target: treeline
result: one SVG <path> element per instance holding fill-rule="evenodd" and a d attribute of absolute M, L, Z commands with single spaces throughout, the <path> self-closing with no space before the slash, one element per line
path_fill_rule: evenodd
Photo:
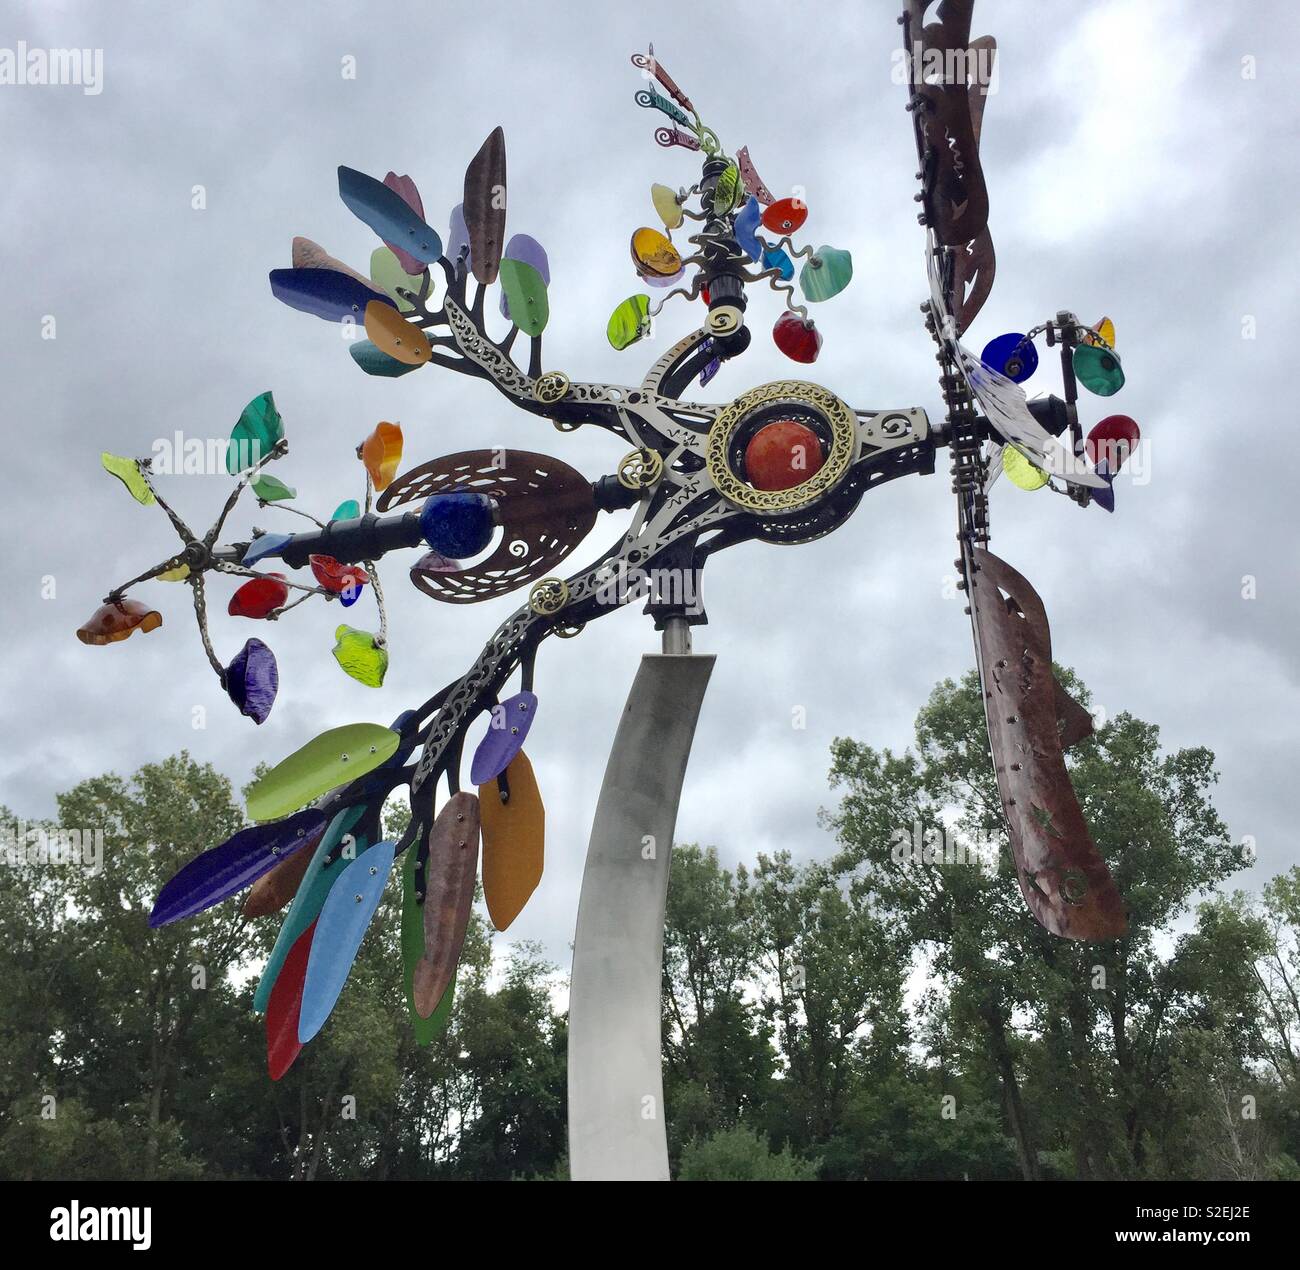
<path fill-rule="evenodd" d="M 1251 862 L 1212 808 L 1213 756 L 1202 748 L 1163 753 L 1156 727 L 1124 714 L 1070 752 L 1072 770 L 1091 828 L 1132 910 L 1129 937 L 1106 945 L 1056 941 L 1027 915 L 1005 845 L 974 679 L 939 684 L 917 719 L 915 744 L 900 755 L 844 740 L 834 746 L 830 779 L 839 799 L 805 865 L 784 854 L 727 871 L 713 849 L 674 849 L 664 972 L 665 1092 L 674 1174 L 682 1179 L 1107 1178 L 1292 1178 L 1300 1176 L 1300 867 L 1276 878 L 1254 897 L 1230 891 L 1231 876 Z M 242 826 L 241 808 L 227 779 L 183 754 L 134 774 L 86 780 L 59 798 L 57 825 L 103 829 L 103 864 L 8 858 L 0 876 L 0 1175 L 9 1178 L 559 1179 L 566 1176 L 563 978 L 531 945 L 496 950 L 481 917 L 472 921 L 448 1030 L 421 1049 L 407 1026 L 397 939 L 399 897 L 392 886 L 331 1021 L 278 1084 L 265 1076 L 263 1026 L 250 1001 L 279 919 L 246 920 L 232 901 L 192 921 L 151 932 L 145 919 L 160 885 L 184 862 Z"/>

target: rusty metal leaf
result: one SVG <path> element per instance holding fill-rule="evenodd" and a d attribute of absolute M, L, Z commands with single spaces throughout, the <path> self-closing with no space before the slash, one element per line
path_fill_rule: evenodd
<path fill-rule="evenodd" d="M 463 212 L 470 240 L 471 269 L 475 278 L 485 285 L 496 281 L 505 241 L 506 203 L 506 155 L 503 129 L 498 126 L 488 137 L 465 171 Z"/>

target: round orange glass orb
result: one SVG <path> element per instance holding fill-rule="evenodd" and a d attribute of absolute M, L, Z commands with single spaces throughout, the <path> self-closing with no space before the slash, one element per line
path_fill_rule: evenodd
<path fill-rule="evenodd" d="M 756 432 L 746 447 L 744 459 L 745 475 L 754 488 L 765 491 L 778 491 L 792 488 L 811 478 L 821 467 L 824 460 L 819 439 L 811 428 L 795 420 L 779 420 L 765 425 Z"/>

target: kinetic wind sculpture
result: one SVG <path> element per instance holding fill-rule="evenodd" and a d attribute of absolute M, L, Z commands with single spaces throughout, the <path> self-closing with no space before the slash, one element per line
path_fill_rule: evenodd
<path fill-rule="evenodd" d="M 193 533 L 158 494 L 148 459 L 103 458 L 140 502 L 162 505 L 183 541 L 177 554 L 112 592 L 79 634 L 86 643 L 109 643 L 161 625 L 160 614 L 125 593 L 149 577 L 188 583 L 207 656 L 232 701 L 258 724 L 268 716 L 279 682 L 274 654 L 255 637 L 224 667 L 208 638 L 204 591 L 210 573 L 246 578 L 228 602 L 232 615 L 271 620 L 313 595 L 349 606 L 371 588 L 379 611 L 376 632 L 339 624 L 333 653 L 346 674 L 378 688 L 388 665 L 388 627 L 375 561 L 391 551 L 425 545 L 410 580 L 432 599 L 464 605 L 528 587 L 527 601 L 501 625 L 468 672 L 386 726 L 358 723 L 320 735 L 258 780 L 247 802 L 252 826 L 192 861 L 162 889 L 150 921 L 156 926 L 193 915 L 251 886 L 246 913 L 289 909 L 255 999 L 266 1015 L 270 1076 L 278 1079 L 329 1017 L 393 868 L 402 874 L 401 952 L 412 1023 L 422 1043 L 446 1022 L 479 868 L 493 926 L 508 929 L 543 874 L 543 806 L 523 745 L 539 707 L 532 683 L 539 644 L 642 598 L 663 636 L 664 653 L 642 659 L 600 793 L 580 904 L 571 992 L 570 1147 L 573 1176 L 667 1176 L 659 1053 L 659 982 L 669 847 L 693 730 L 713 658 L 690 653 L 689 627 L 705 620 L 688 584 L 716 551 L 749 538 L 796 545 L 838 529 L 868 490 L 907 473 L 932 473 L 940 447 L 950 451 L 963 588 L 967 594 L 993 758 L 1021 889 L 1034 918 L 1063 938 L 1110 939 L 1125 932 L 1124 905 L 1084 822 L 1062 754 L 1092 729 L 1088 714 L 1054 681 L 1044 606 L 1025 578 L 989 551 L 988 487 L 1000 472 L 1026 490 L 1046 486 L 1082 505 L 1114 509 L 1113 478 L 1139 436 L 1133 420 L 1114 414 L 1082 436 L 1076 386 L 1109 397 L 1124 381 L 1110 321 L 1087 327 L 1065 311 L 1027 330 L 993 338 L 977 358 L 960 341 L 989 294 L 995 266 L 978 144 L 986 93 L 973 72 L 992 63 L 993 39 L 970 40 L 971 0 L 944 0 L 926 25 L 927 0 L 909 0 L 903 18 L 931 292 L 922 310 L 941 365 L 942 423 L 919 408 L 854 409 L 820 385 L 794 379 L 758 386 L 719 406 L 682 399 L 749 346 L 747 288 L 767 285 L 785 300 L 772 339 L 796 363 L 815 362 L 822 340 L 806 308 L 839 294 L 853 274 L 847 251 L 794 243 L 811 211 L 799 199 L 773 197 L 743 147 L 732 157 L 652 53 L 632 59 L 647 81 L 636 100 L 670 119 L 655 139 L 701 155 L 700 178 L 688 188 L 651 187 L 663 229 L 637 228 L 630 243 L 636 274 L 666 295 L 635 294 L 615 308 L 606 333 L 617 350 L 637 343 L 670 298 L 704 301 L 705 320 L 660 356 L 638 386 L 578 382 L 542 359 L 550 274 L 545 250 L 525 233 L 507 238 L 505 139 L 497 128 L 470 162 L 446 242 L 430 227 L 411 178 L 338 169 L 342 202 L 383 240 L 365 277 L 305 239 L 294 239 L 292 267 L 271 272 L 272 294 L 296 309 L 366 329 L 348 350 L 368 375 L 399 376 L 430 366 L 486 379 L 514 404 L 565 430 L 602 426 L 633 446 L 615 472 L 592 482 L 556 459 L 529 452 L 470 451 L 427 461 L 401 472 L 402 430 L 382 421 L 360 446 L 366 494 L 302 533 L 264 533 L 224 546 L 217 541 L 239 496 L 250 485 L 261 507 L 288 507 L 295 492 L 264 469 L 288 450 L 270 392 L 244 408 L 227 454 L 237 485 L 207 533 Z M 565 578 L 554 572 L 604 513 L 630 512 L 630 522 L 597 562 Z M 1025 400 L 1040 335 L 1060 351 L 1065 395 Z M 381 840 L 380 807 L 398 787 L 409 786 L 411 823 L 399 842 Z M 469 766 L 476 794 L 461 788 L 462 750 L 469 725 L 486 713 L 492 721 Z M 488 334 L 487 289 L 496 282 L 509 331 L 499 341 Z M 520 333 L 529 340 L 526 369 L 514 356 Z M 264 570 L 272 560 L 315 581 Z"/>

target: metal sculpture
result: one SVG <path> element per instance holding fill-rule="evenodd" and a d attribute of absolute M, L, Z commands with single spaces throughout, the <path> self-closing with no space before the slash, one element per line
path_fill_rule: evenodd
<path fill-rule="evenodd" d="M 712 658 L 690 653 L 690 627 L 706 621 L 695 587 L 709 557 L 742 540 L 802 544 L 839 528 L 869 490 L 908 474 L 932 474 L 940 448 L 950 451 L 960 556 L 995 768 L 1021 888 L 1034 918 L 1064 938 L 1109 939 L 1125 932 L 1124 904 L 1084 822 L 1062 755 L 1092 724 L 1054 679 L 1043 603 L 1021 575 L 989 552 L 988 488 L 1001 472 L 1026 489 L 1050 487 L 1082 506 L 1114 507 L 1113 477 L 1139 437 L 1132 420 L 1113 415 L 1082 436 L 1077 385 L 1107 397 L 1124 382 L 1109 320 L 1087 328 L 1068 312 L 989 342 L 977 358 L 960 341 L 990 293 L 995 264 L 978 146 L 993 39 L 970 40 L 970 0 L 908 3 L 903 23 L 930 291 L 922 311 L 941 363 L 942 422 L 919 407 L 856 408 L 802 378 L 761 385 L 721 405 L 682 397 L 748 348 L 748 288 L 766 285 L 784 300 L 772 339 L 792 361 L 813 363 L 822 343 L 807 307 L 834 297 L 853 276 L 848 252 L 794 244 L 810 210 L 798 199 L 775 199 L 743 147 L 733 158 L 651 51 L 632 59 L 646 79 L 636 101 L 670 119 L 655 139 L 701 155 L 699 179 L 687 189 L 651 189 L 664 229 L 638 228 L 630 243 L 637 276 L 666 295 L 635 294 L 616 307 L 606 332 L 615 349 L 635 345 L 671 298 L 705 301 L 705 320 L 664 352 L 636 386 L 575 381 L 543 358 L 550 262 L 535 239 L 505 233 L 505 138 L 497 128 L 470 162 L 446 243 L 429 225 L 412 179 L 338 169 L 341 200 L 383 240 L 364 276 L 305 239 L 294 239 L 291 268 L 271 272 L 272 294 L 297 309 L 360 328 L 349 353 L 366 374 L 397 377 L 430 366 L 487 380 L 513 404 L 564 431 L 594 424 L 632 446 L 617 470 L 593 482 L 554 458 L 529 452 L 476 451 L 437 458 L 401 473 L 402 430 L 381 422 L 357 450 L 366 470 L 364 496 L 307 530 L 218 543 L 239 496 L 250 486 L 262 507 L 289 507 L 294 492 L 264 470 L 288 451 L 272 394 L 253 399 L 236 424 L 226 464 L 239 481 L 213 525 L 200 537 L 160 497 L 149 460 L 103 459 L 140 502 L 160 504 L 182 539 L 179 552 L 113 592 L 79 634 L 86 643 L 109 643 L 160 625 L 160 614 L 125 593 L 150 577 L 189 584 L 202 641 L 218 678 L 241 712 L 262 723 L 279 687 L 274 654 L 255 637 L 223 667 L 207 633 L 205 586 L 212 573 L 246 578 L 229 603 L 233 615 L 272 620 L 312 596 L 350 606 L 370 587 L 379 611 L 375 632 L 340 624 L 334 654 L 346 673 L 378 688 L 388 665 L 388 622 L 376 562 L 391 551 L 425 545 L 409 576 L 431 599 L 466 605 L 528 586 L 527 600 L 498 628 L 468 671 L 392 722 L 332 728 L 259 780 L 248 801 L 252 826 L 190 863 L 163 888 L 150 921 L 156 926 L 194 914 L 251 886 L 246 912 L 289 910 L 258 990 L 272 1077 L 278 1079 L 328 1018 L 396 860 L 403 880 L 401 944 L 411 1021 L 423 1043 L 446 1021 L 479 865 L 491 922 L 506 930 L 542 877 L 545 812 L 523 745 L 539 704 L 532 687 L 538 647 L 636 599 L 663 633 L 663 653 L 643 658 L 601 789 L 581 897 L 571 991 L 570 1142 L 573 1176 L 667 1176 L 658 1047 L 663 908 L 676 808 Z M 630 521 L 596 563 L 564 578 L 555 571 L 604 513 L 630 512 Z M 1020 384 L 1035 370 L 1037 336 L 1060 350 L 1065 394 L 1028 401 Z M 399 842 L 381 841 L 380 807 L 401 786 L 409 787 L 411 823 Z M 486 712 L 492 722 L 470 765 L 474 794 L 460 788 L 466 729 Z M 499 340 L 487 333 L 486 289 L 497 282 L 510 330 Z M 312 584 L 264 568 L 269 561 L 314 574 Z M 528 339 L 526 366 L 514 354 L 521 333 Z M 685 227 L 687 254 L 670 237 Z"/>

